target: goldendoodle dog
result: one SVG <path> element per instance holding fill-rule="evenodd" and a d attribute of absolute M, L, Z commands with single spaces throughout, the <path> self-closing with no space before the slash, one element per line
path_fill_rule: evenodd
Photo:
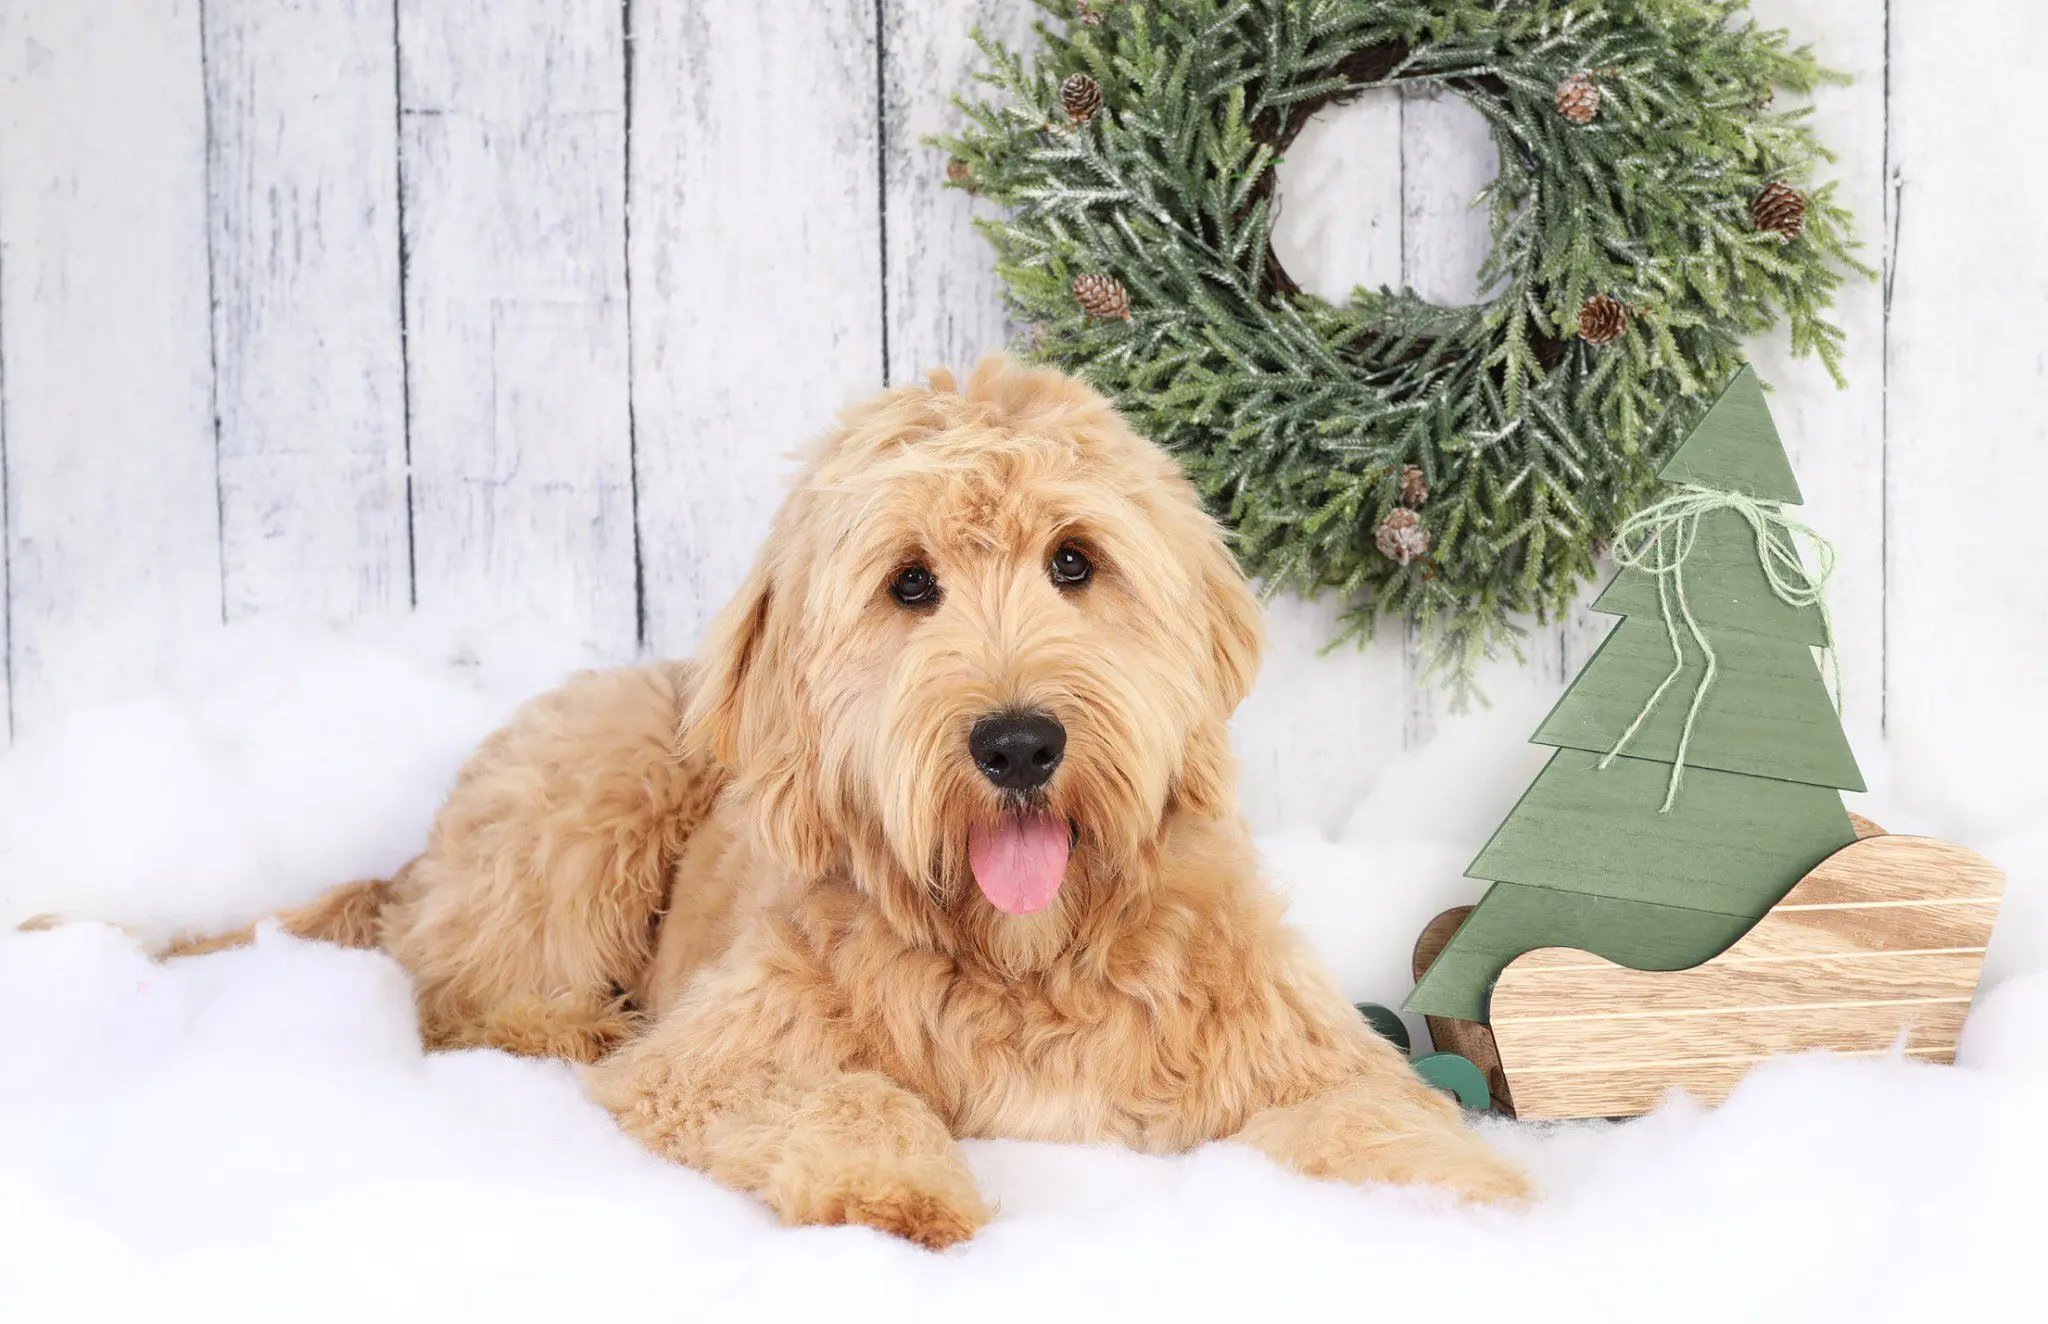
<path fill-rule="evenodd" d="M 354 884 L 281 918 L 291 932 L 386 950 L 412 973 L 430 1046 L 482 1045 L 586 1060 L 588 1092 L 648 1148 L 759 1197 L 791 1224 L 863 1223 L 935 1248 L 969 1237 L 990 1217 L 956 1142 L 968 1136 L 1115 1142 L 1157 1153 L 1231 1137 L 1318 1178 L 1438 1184 L 1475 1200 L 1517 1200 L 1526 1184 L 1364 1023 L 1281 913 L 1237 813 L 1226 723 L 1252 682 L 1261 649 L 1257 603 L 1189 483 L 1102 398 L 1068 377 L 991 358 L 960 388 L 946 373 L 851 408 L 796 478 L 758 563 L 692 663 L 583 675 L 528 705 L 471 758 L 420 855 L 392 881 Z"/>

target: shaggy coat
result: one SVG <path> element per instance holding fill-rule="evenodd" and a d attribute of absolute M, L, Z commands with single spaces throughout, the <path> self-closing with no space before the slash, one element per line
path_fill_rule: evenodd
<path fill-rule="evenodd" d="M 692 663 L 583 675 L 525 707 L 468 762 L 419 856 L 393 881 L 350 885 L 282 919 L 292 931 L 388 950 L 416 979 L 423 1031 L 432 1046 L 484 1045 L 586 1061 L 588 1092 L 645 1146 L 763 1199 L 790 1224 L 863 1223 L 939 1248 L 969 1236 L 990 1217 L 955 1141 L 972 1136 L 1119 1143 L 1157 1154 L 1233 1137 L 1306 1174 L 1345 1180 L 1436 1183 L 1471 1199 L 1517 1200 L 1526 1186 L 1350 1007 L 1264 884 L 1236 803 L 1226 725 L 1259 665 L 1259 610 L 1217 530 L 1168 456 L 1133 433 L 1105 400 L 1069 378 L 989 359 L 960 388 L 945 374 L 851 408 L 797 476 L 757 564 Z M 1029 914 L 998 908 L 975 849 L 1008 822 L 1071 844 L 1051 899 Z M 1037 787 L 1005 789 L 968 748 L 978 721 L 1017 710 L 1043 715 L 1066 733 L 1055 771 Z"/>

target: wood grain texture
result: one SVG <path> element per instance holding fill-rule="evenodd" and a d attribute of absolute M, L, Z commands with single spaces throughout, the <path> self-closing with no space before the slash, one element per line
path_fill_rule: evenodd
<path fill-rule="evenodd" d="M 1690 970 L 1662 973 L 1625 969 L 1578 950 L 1552 948 L 1526 953 L 1506 967 L 1492 993 L 1489 1019 L 1521 1118 L 1620 1116 L 1646 1112 L 1674 1087 L 1718 1103 L 1753 1063 L 1778 1054 L 1818 1049 L 1869 1055 L 1901 1047 L 1924 1061 L 1951 1062 L 2005 888 L 2002 873 L 1962 847 L 1926 838 L 1883 835 L 1861 839 L 1823 862 L 1729 950 Z"/>
<path fill-rule="evenodd" d="M 1739 492 L 1761 500 L 1796 505 L 1803 500 L 1753 365 L 1745 365 L 1724 388 L 1678 451 L 1659 471 L 1659 479 L 1668 484 L 1689 484 L 1724 491 Z"/>
<path fill-rule="evenodd" d="M 1828 641 L 1826 618 L 1816 605 L 1794 606 L 1779 598 L 1770 586 L 1759 561 L 1754 531 L 1738 513 L 1722 509 L 1700 517 L 1696 537 L 1684 563 L 1683 578 L 1687 606 L 1704 630 L 1730 628 L 1820 647 Z M 1597 612 L 1661 622 L 1664 614 L 1658 597 L 1657 576 L 1632 567 L 1619 570 L 1594 599 L 1591 607 Z"/>
<path fill-rule="evenodd" d="M 1758 917 L 1818 863 L 1855 838 L 1837 792 L 1829 788 L 1728 773 L 1709 768 L 1687 768 L 1679 797 L 1668 813 L 1661 809 L 1671 768 L 1655 761 L 1622 757 L 1603 768 L 1599 754 L 1563 748 L 1554 756 L 1467 871 L 1475 877 Z"/>
<path fill-rule="evenodd" d="M 1638 969 L 1674 970 L 1692 966 L 1725 949 L 1753 924 L 1753 916 L 1509 883 L 1496 883 L 1484 893 L 1484 909 L 1458 929 L 1456 944 L 1441 954 L 1413 988 L 1403 1008 L 1426 1015 L 1478 1021 L 1487 1018 L 1486 993 L 1502 970 L 1516 957 L 1532 949 L 1569 943 Z"/>
<path fill-rule="evenodd" d="M 877 29 L 875 0 L 835 0 L 804 6 L 688 2 L 635 5 L 631 262 L 634 306 L 633 379 L 647 645 L 663 653 L 687 654 L 709 618 L 738 587 L 779 501 L 790 453 L 821 434 L 842 404 L 879 386 L 883 375 Z"/>
<path fill-rule="evenodd" d="M 1356 289 L 1399 286 L 1404 280 L 1405 177 L 1404 146 L 1405 99 L 1396 88 L 1369 89 L 1346 103 L 1326 107 L 1308 121 L 1275 167 L 1277 180 L 1270 242 L 1274 253 L 1303 290 L 1333 303 L 1344 304 Z"/>
<path fill-rule="evenodd" d="M 1419 980 L 1449 942 L 1451 938 L 1471 915 L 1475 907 L 1468 905 L 1450 908 L 1433 917 L 1418 936 L 1412 955 L 1412 977 Z"/>
<path fill-rule="evenodd" d="M 0 360 L 5 366 L 4 428 L 12 706 L 16 734 L 51 726 L 68 710 L 109 701 L 149 682 L 160 658 L 175 643 L 219 624 L 221 610 L 211 390 L 204 100 L 199 7 L 193 0 L 107 0 L 92 4 L 11 3 L 0 7 Z"/>
<path fill-rule="evenodd" d="M 636 639 L 633 467 L 629 419 L 625 228 L 625 51 L 621 6 L 558 0 L 399 0 L 401 151 L 406 257 L 406 354 L 410 385 L 416 597 L 422 609 L 531 613 L 608 652 L 630 653 Z"/>
<path fill-rule="evenodd" d="M 2048 521 L 2041 514 L 2048 469 L 2048 260 L 2041 217 L 2048 214 L 2048 173 L 2038 162 L 2048 129 L 2039 51 L 2048 46 L 2048 5 L 2000 5 L 1991 0 L 1891 0 L 1894 160 L 1899 179 L 1888 214 L 1897 239 L 1891 270 L 1888 446 L 1890 495 L 1889 630 L 1900 646 L 1890 677 L 1890 732 L 1903 748 L 1932 749 L 1958 731 L 1980 733 L 1992 742 L 1954 760 L 1927 789 L 1975 824 L 2038 822 L 2044 791 L 2038 752 L 2048 741 L 2048 703 L 2038 678 L 2048 647 L 2048 601 L 2040 579 L 2048 558 Z M 1969 309 L 1970 334 L 1957 334 L 1941 325 L 1957 309 Z M 1969 86 L 1966 108 L 1954 92 Z"/>
<path fill-rule="evenodd" d="M 996 207 L 961 189 L 945 187 L 947 155 L 923 139 L 960 130 L 963 118 L 951 100 L 971 88 L 971 74 L 983 61 L 967 35 L 978 28 L 1012 48 L 1030 47 L 1033 8 L 1006 0 L 935 0 L 914 4 L 898 2 L 882 5 L 882 223 L 885 252 L 886 378 L 891 385 L 915 381 L 932 366 L 968 369 L 982 356 L 1001 349 L 1011 336 L 990 247 L 973 226 L 975 217 L 998 215 Z"/>
<path fill-rule="evenodd" d="M 1518 1074 L 1514 1078 L 1528 1100 L 1536 1097 L 1525 1082 L 1550 1079 L 1547 1104 L 1527 1103 L 1517 1117 L 1532 1121 L 1637 1116 L 1656 1108 L 1674 1089 L 1671 1064 L 1661 1063 L 1643 1066 L 1614 1065 L 1597 1068 L 1597 1084 L 1582 1087 L 1561 1076 Z M 1686 1061 L 1684 1092 L 1704 1101 L 1720 1102 L 1756 1067 L 1758 1058 L 1742 1053 L 1726 1061 L 1699 1059 Z M 1881 1057 L 1898 1052 L 1914 1060 L 1944 1062 L 1952 1060 L 1953 1049 L 1923 1048 L 1909 1044 L 1895 1048 L 1896 1035 L 1873 1050 L 1834 1046 L 1826 1050 L 1847 1057 Z M 1609 1112 L 1594 1111 L 1610 1107 L 1620 1110 Z"/>
<path fill-rule="evenodd" d="M 1425 1017 L 1432 1045 L 1439 1051 L 1457 1053 L 1476 1065 L 1486 1080 L 1494 1109 L 1513 1116 L 1512 1097 L 1489 1026 L 1480 1021 L 1438 1016 Z M 1419 981 L 1472 912 L 1473 906 L 1460 906 L 1445 911 L 1433 918 L 1418 937 L 1412 956 L 1412 978 Z"/>
<path fill-rule="evenodd" d="M 1729 628 L 1710 633 L 1716 670 L 1685 746 L 1686 765 L 1852 790 L 1864 790 L 1864 782 L 1809 646 Z M 1623 621 L 1577 677 L 1533 737 L 1535 743 L 1607 753 L 1674 672 L 1672 633 L 1661 619 L 1633 617 Z M 1706 673 L 1706 656 L 1683 624 L 1678 625 L 1681 666 L 1625 748 L 1630 756 L 1670 763 L 1676 760 L 1695 694 Z"/>
<path fill-rule="evenodd" d="M 209 0 L 204 6 L 209 143 L 208 161 L 224 608 L 228 620 L 253 616 L 343 619 L 407 609 L 411 595 L 399 266 L 395 15 L 389 0 L 308 0 L 284 7 L 267 0 Z"/>

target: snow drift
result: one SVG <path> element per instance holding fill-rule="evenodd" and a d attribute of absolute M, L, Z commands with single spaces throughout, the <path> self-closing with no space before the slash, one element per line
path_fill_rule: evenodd
<path fill-rule="evenodd" d="M 1531 1165 L 1545 1198 L 1528 1213 L 1461 1210 L 1429 1192 L 1334 1187 L 1302 1180 L 1229 1143 L 1168 1160 L 1109 1150 L 988 1141 L 968 1152 L 1000 1215 L 972 1244 L 934 1256 L 862 1229 L 780 1230 L 758 1204 L 642 1153 L 581 1097 L 571 1068 L 486 1052 L 422 1055 L 403 974 L 385 958 L 266 935 L 255 948 L 167 966 L 150 964 L 133 934 L 100 922 L 0 937 L 0 1318 L 41 1319 L 1171 1318 L 1914 1319 L 2014 1313 L 2031 1303 L 2048 1155 L 2028 1106 L 2048 1075 L 2048 837 L 2017 753 L 1919 740 L 1898 749 L 1904 795 L 1862 797 L 1855 807 L 1893 828 L 1950 834 L 2008 868 L 2013 882 L 1958 1068 L 1807 1056 L 1763 1068 L 1714 1112 L 1680 1099 L 1630 1125 L 1488 1123 L 1492 1138 Z M 135 925 L 137 934 L 232 921 L 406 859 L 462 754 L 520 698 L 585 659 L 532 634 L 437 632 L 418 625 L 384 636 L 229 630 L 131 704 L 81 716 L 0 756 L 0 925 L 46 910 Z M 1428 916 L 1477 893 L 1460 871 L 1543 757 L 1521 744 L 1539 714 L 1516 710 L 1469 719 L 1421 755 L 1389 769 L 1335 840 L 1299 831 L 1260 838 L 1269 867 L 1353 996 L 1395 1003 L 1407 988 L 1407 948 Z M 2009 717 L 1982 738 L 2027 747 Z"/>

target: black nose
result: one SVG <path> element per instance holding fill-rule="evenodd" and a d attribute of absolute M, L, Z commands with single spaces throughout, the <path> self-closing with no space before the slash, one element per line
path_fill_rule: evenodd
<path fill-rule="evenodd" d="M 993 785 L 1006 790 L 1026 792 L 1046 784 L 1062 760 L 1066 738 L 1063 726 L 1047 713 L 1027 711 L 1011 711 L 983 717 L 972 729 L 969 741 L 970 751 L 981 772 Z"/>

